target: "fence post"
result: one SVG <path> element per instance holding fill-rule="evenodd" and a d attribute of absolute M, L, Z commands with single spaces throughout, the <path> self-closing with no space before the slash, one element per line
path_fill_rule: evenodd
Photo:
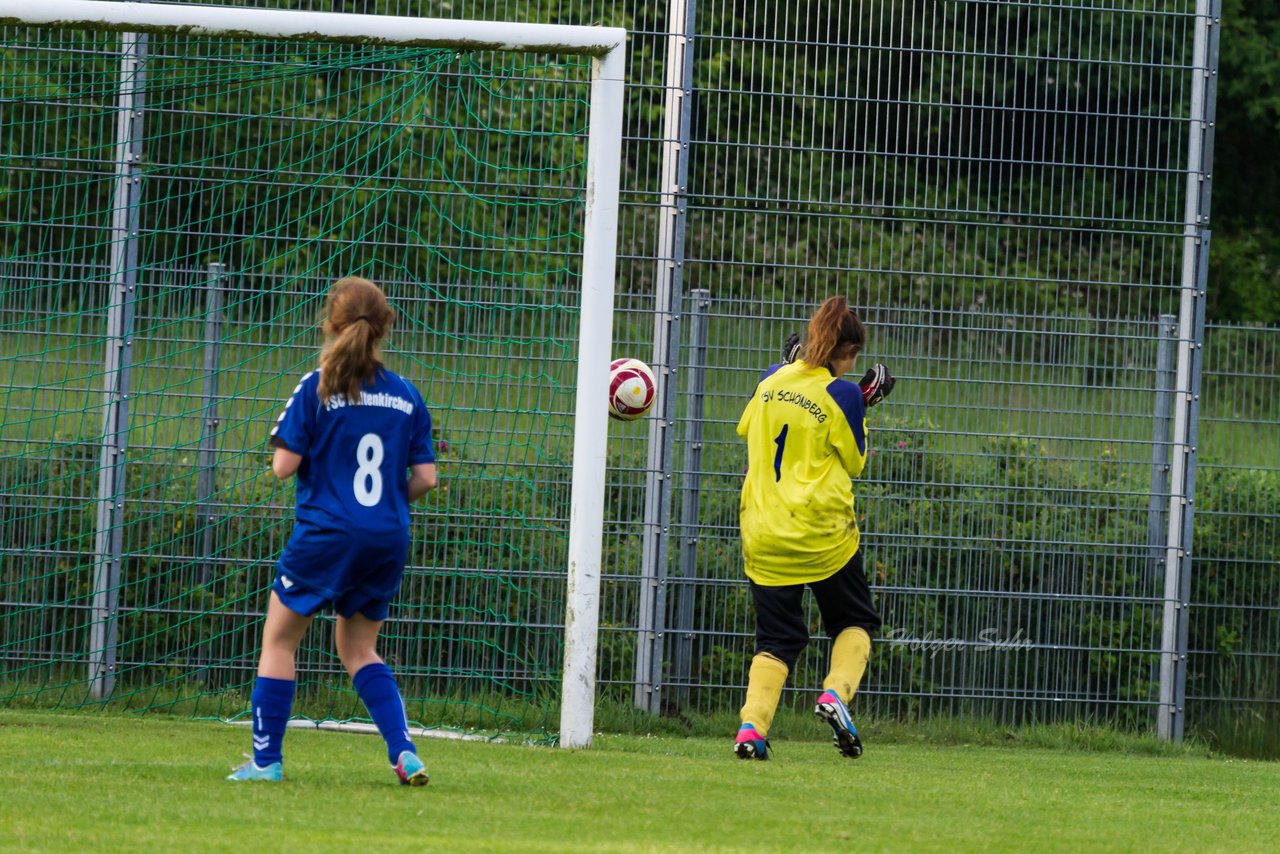
<path fill-rule="evenodd" d="M 1173 403 L 1178 326 L 1176 314 L 1161 314 L 1156 324 L 1155 396 L 1153 414 L 1151 464 L 1148 509 L 1148 574 L 1154 589 L 1163 589 L 1167 584 L 1166 574 L 1170 570 L 1167 563 L 1168 517 L 1170 494 L 1171 447 L 1173 424 Z M 1153 667 L 1152 679 L 1160 686 L 1163 656 Z M 1166 708 L 1157 701 L 1157 718 Z"/>
<path fill-rule="evenodd" d="M 649 421 L 648 452 L 639 599 L 634 705 L 657 714 L 661 708 L 661 680 L 665 626 L 667 571 L 674 434 L 679 332 L 679 308 L 682 298 L 693 61 L 693 37 L 696 15 L 696 0 L 669 0 L 668 19 L 672 30 L 667 40 L 663 149 L 658 210 L 658 240 L 656 252 L 654 352 L 651 365 L 660 373 L 659 394 Z"/>
<path fill-rule="evenodd" d="M 111 234 L 109 299 L 104 340 L 104 412 L 98 482 L 92 604 L 87 660 L 90 697 L 100 700 L 109 699 L 115 688 L 118 602 L 121 570 L 130 385 L 134 305 L 136 300 L 143 116 L 147 35 L 127 33 L 121 35 L 120 84 L 116 109 L 115 180 Z"/>
<path fill-rule="evenodd" d="M 1148 515 L 1148 555 L 1149 569 L 1152 579 L 1162 578 L 1168 538 L 1167 516 L 1169 501 L 1170 446 L 1172 427 L 1172 416 L 1178 324 L 1176 315 L 1161 314 L 1157 323 L 1157 348 L 1155 370 L 1155 403 L 1153 416 L 1152 447 Z"/>
<path fill-rule="evenodd" d="M 1199 241 L 1196 313 L 1193 323 L 1193 338 L 1195 346 L 1190 394 L 1187 405 L 1188 434 L 1192 443 L 1185 472 L 1184 493 L 1187 497 L 1187 508 L 1183 515 L 1181 527 L 1183 564 L 1179 577 L 1178 599 L 1181 609 L 1176 645 L 1179 655 L 1174 686 L 1174 707 L 1182 712 L 1175 718 L 1173 736 L 1176 741 L 1183 740 L 1186 720 L 1185 708 L 1186 682 L 1189 659 L 1189 634 L 1192 576 L 1194 501 L 1197 467 L 1198 422 L 1203 373 L 1203 350 L 1205 343 L 1205 319 L 1210 233 L 1208 229 L 1202 229 Z"/>
<path fill-rule="evenodd" d="M 1192 554 L 1193 511 L 1200 384 L 1204 335 L 1204 311 L 1209 241 L 1209 209 L 1220 12 L 1220 0 L 1197 0 L 1193 54 L 1180 307 L 1171 473 L 1160 669 L 1160 699 L 1157 729 L 1159 737 L 1181 742 L 1185 727 L 1185 687 L 1187 671 Z"/>
<path fill-rule="evenodd" d="M 694 582 L 697 573 L 698 531 L 700 498 L 706 355 L 708 340 L 708 321 L 707 310 L 710 304 L 710 290 L 694 288 L 691 292 L 691 307 L 687 315 L 689 324 L 688 405 L 685 440 L 685 450 L 682 473 L 687 479 L 681 491 L 678 576 L 675 612 L 670 634 L 674 640 L 671 672 L 669 682 L 678 686 L 682 703 L 686 698 L 692 667 L 692 635 L 695 591 Z"/>
<path fill-rule="evenodd" d="M 226 274 L 224 264 L 212 261 L 208 266 L 205 282 L 205 306 L 202 402 L 203 419 L 197 461 L 197 527 L 200 533 L 199 550 L 199 583 L 203 586 L 212 581 L 213 567 L 212 557 L 215 517 L 213 513 L 213 503 L 216 490 L 216 476 L 218 435 L 218 389 L 220 346 L 222 331 L 223 280 Z"/>

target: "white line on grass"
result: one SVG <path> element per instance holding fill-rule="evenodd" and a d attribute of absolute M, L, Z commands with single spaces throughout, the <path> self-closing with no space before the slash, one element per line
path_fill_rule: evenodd
<path fill-rule="evenodd" d="M 332 720 L 313 721 L 304 719 L 292 719 L 287 724 L 288 728 L 312 729 L 370 734 L 378 734 L 378 730 L 373 723 L 343 722 Z M 507 743 L 509 739 L 477 733 L 470 733 L 421 727 L 409 727 L 410 735 L 432 738 L 472 741 L 481 741 L 493 743 Z M 223 722 L 232 725 L 252 725 L 252 719 L 228 720 Z M 531 745 L 536 745 L 534 741 L 527 741 Z"/>

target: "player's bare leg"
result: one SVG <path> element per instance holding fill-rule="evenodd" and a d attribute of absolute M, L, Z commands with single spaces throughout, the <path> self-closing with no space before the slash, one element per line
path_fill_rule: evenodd
<path fill-rule="evenodd" d="M 267 613 L 263 629 L 263 640 L 257 674 L 275 679 L 294 680 L 296 675 L 296 652 L 315 617 L 297 614 L 285 606 L 274 590 L 270 594 Z"/>

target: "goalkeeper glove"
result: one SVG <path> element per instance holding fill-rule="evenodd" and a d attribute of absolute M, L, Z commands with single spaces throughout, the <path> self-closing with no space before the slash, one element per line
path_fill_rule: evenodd
<path fill-rule="evenodd" d="M 800 337 L 797 333 L 793 332 L 789 334 L 784 343 L 782 352 L 783 364 L 790 364 L 794 362 L 798 356 L 801 346 L 800 341 Z"/>
<path fill-rule="evenodd" d="M 896 378 L 890 374 L 883 364 L 877 363 L 859 380 L 858 384 L 861 389 L 865 404 L 868 408 L 879 403 L 890 394 L 896 382 Z"/>

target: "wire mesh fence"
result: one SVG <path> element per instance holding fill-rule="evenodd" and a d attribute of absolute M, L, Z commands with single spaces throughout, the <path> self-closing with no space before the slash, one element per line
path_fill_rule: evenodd
<path fill-rule="evenodd" d="M 1193 564 L 1187 698 L 1189 725 L 1219 741 L 1257 752 L 1275 752 L 1275 721 L 1280 695 L 1280 558 L 1277 545 L 1280 521 L 1280 329 L 1211 324 L 1206 331 L 1200 440 L 1202 455 L 1195 492 L 1196 510 L 1192 555 Z"/>
<path fill-rule="evenodd" d="M 1221 728 L 1249 715 L 1273 721 L 1280 698 L 1280 571 L 1274 544 L 1280 506 L 1277 330 L 1196 325 L 1207 220 L 1214 3 L 926 3 L 595 3 L 455 3 L 451 17 L 617 24 L 631 30 L 615 332 L 617 353 L 651 360 L 669 391 L 650 422 L 612 427 L 599 679 L 603 696 L 673 715 L 735 710 L 752 650 L 752 619 L 737 537 L 737 501 L 745 455 L 732 429 L 757 377 L 825 295 L 847 293 L 872 330 L 866 361 L 885 361 L 902 382 L 870 423 L 873 457 L 856 491 L 869 575 L 886 621 L 859 701 L 862 711 L 902 716 L 977 714 L 1008 722 L 1070 718 L 1148 727 L 1183 707 L 1167 668 L 1184 648 L 1187 725 Z M 426 514 L 405 600 L 442 598 L 420 585 L 457 585 L 463 576 L 511 593 L 502 619 L 483 606 L 406 625 L 394 655 L 407 664 L 453 655 L 459 674 L 485 671 L 522 679 L 522 649 L 544 662 L 531 682 L 554 683 L 559 593 L 533 597 L 525 588 L 556 584 L 567 505 L 545 496 L 527 509 L 491 505 L 475 525 L 527 527 L 518 549 L 472 549 L 466 566 L 449 566 L 461 504 Z M 12 570 L 29 548 L 49 549 L 48 561 L 82 561 L 94 527 L 66 510 L 95 500 L 97 447 L 55 436 L 94 436 L 102 427 L 83 401 L 100 393 L 104 311 L 85 306 L 72 326 L 47 326 L 42 354 L 59 378 L 32 384 L 33 410 L 79 428 L 13 439 L 14 409 L 5 408 L 6 436 L 43 465 L 84 465 L 57 496 L 30 497 L 6 483 L 7 502 L 35 502 L 5 521 L 6 606 L 33 641 L 3 637 L 6 662 L 75 655 L 58 626 L 70 593 Z M 214 459 L 247 446 L 311 348 L 310 317 L 242 294 L 241 328 L 206 331 L 205 267 L 168 291 L 179 363 L 132 415 L 133 430 L 184 430 L 170 445 L 199 459 L 210 407 L 224 424 Z M 440 324 L 483 326 L 503 294 L 471 293 L 443 309 L 389 272 L 398 300 L 442 313 L 400 345 L 450 411 L 468 414 L 472 452 L 442 461 L 444 483 L 466 484 L 531 427 L 491 418 L 511 384 L 500 372 L 455 382 L 466 333 L 441 337 Z M 181 492 L 137 499 L 155 522 L 139 535 L 198 577 L 210 526 L 214 552 L 250 531 L 267 531 L 264 555 L 286 530 L 288 495 L 264 495 L 251 507 L 228 506 L 193 477 Z M 208 656 L 247 661 L 254 651 L 255 598 L 267 581 L 245 573 L 250 557 L 231 577 L 243 596 Z M 23 284 L 51 274 L 9 269 L 6 328 L 64 292 L 84 274 L 57 273 L 60 292 Z M 226 375 L 203 362 L 211 342 L 224 348 L 217 361 L 253 371 L 262 397 L 232 413 Z M 239 3 L 391 15 L 423 12 L 410 0 L 357 3 Z M 815 642 L 792 676 L 788 697 L 800 702 L 820 679 L 826 648 Z M 573 361 L 571 349 L 551 343 L 530 349 L 535 385 Z M 166 584 L 125 582 L 139 615 L 164 610 Z M 562 460 L 529 461 L 546 496 L 563 487 Z M 560 418 L 571 387 L 558 378 L 535 410 Z M 513 635 L 500 645 L 458 643 L 480 625 Z M 250 339 L 274 354 L 254 365 L 226 349 Z M 334 667 L 317 638 L 303 671 Z M 563 319 L 529 340 L 569 341 Z M 6 349 L 12 389 L 23 355 Z M 215 223 L 214 237 L 254 233 Z M 199 533 L 171 530 L 177 515 Z M 157 667 L 173 656 L 159 643 Z"/>

